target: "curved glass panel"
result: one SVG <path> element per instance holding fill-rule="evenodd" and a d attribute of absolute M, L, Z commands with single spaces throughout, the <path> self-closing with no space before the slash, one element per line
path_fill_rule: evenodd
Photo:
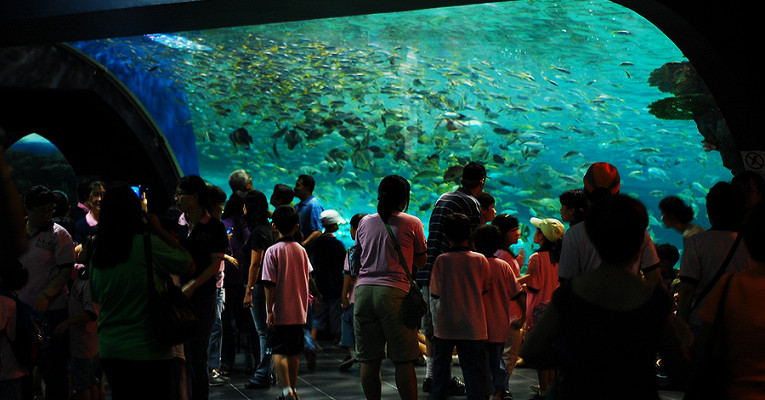
<path fill-rule="evenodd" d="M 514 214 L 525 224 L 531 216 L 560 218 L 558 196 L 565 190 L 582 187 L 582 176 L 591 162 L 606 161 L 618 166 L 622 179 L 622 192 L 640 197 L 651 213 L 651 232 L 657 243 L 671 243 L 681 248 L 680 235 L 661 226 L 657 203 L 665 195 L 680 195 L 697 210 L 696 222 L 708 227 L 703 201 L 707 189 L 718 181 L 732 178 L 716 153 L 706 153 L 696 125 L 692 120 L 659 119 L 649 112 L 649 104 L 669 96 L 647 82 L 651 73 L 669 62 L 687 62 L 680 50 L 651 23 L 630 10 L 604 0 L 585 1 L 520 1 L 428 10 L 103 40 L 73 44 L 119 75 L 142 101 L 155 103 L 160 94 L 165 101 L 148 108 L 156 119 L 168 120 L 164 134 L 196 141 L 196 154 L 176 154 L 179 159 L 195 159 L 200 176 L 230 193 L 226 177 L 240 167 L 252 173 L 255 188 L 269 195 L 277 182 L 292 185 L 299 174 L 312 174 L 317 180 L 316 194 L 326 208 L 336 209 L 347 219 L 357 212 L 375 212 L 377 182 L 387 174 L 400 174 L 412 182 L 412 199 L 409 211 L 427 223 L 432 205 L 440 194 L 455 188 L 456 167 L 470 160 L 483 162 L 488 170 L 487 190 L 497 199 L 497 211 Z"/>

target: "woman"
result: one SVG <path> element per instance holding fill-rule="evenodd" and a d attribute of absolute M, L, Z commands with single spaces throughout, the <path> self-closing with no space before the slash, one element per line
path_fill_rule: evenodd
<path fill-rule="evenodd" d="M 417 398 L 417 380 L 413 363 L 419 356 L 417 329 L 406 328 L 400 314 L 402 302 L 410 287 L 409 280 L 385 225 L 389 225 L 399 244 L 410 273 L 425 265 L 427 245 L 422 223 L 419 219 L 404 212 L 409 206 L 410 185 L 407 180 L 397 175 L 389 175 L 379 183 L 377 213 L 365 217 L 360 221 L 356 234 L 356 243 L 361 249 L 360 256 L 361 267 L 359 271 L 355 295 L 354 316 L 354 331 L 356 339 L 357 358 L 360 362 L 361 382 L 366 399 L 381 399 L 381 386 L 380 367 L 386 353 L 395 365 L 395 378 L 400 397 L 405 400 Z"/>
<path fill-rule="evenodd" d="M 149 319 L 144 240 L 146 228 L 143 219 L 140 201 L 130 187 L 120 185 L 108 189 L 103 196 L 98 232 L 91 261 L 91 289 L 93 301 L 101 304 L 98 326 L 99 354 L 115 400 L 141 398 L 170 399 L 177 389 L 173 387 L 173 346 L 160 344 L 152 332 Z M 151 253 L 153 268 L 171 274 L 186 275 L 193 272 L 194 266 L 188 253 L 171 242 L 171 235 L 163 231 L 156 216 L 149 216 L 150 227 Z"/>
<path fill-rule="evenodd" d="M 694 218 L 694 210 L 689 206 L 680 198 L 676 196 L 668 196 L 659 201 L 659 208 L 662 215 L 661 219 L 665 227 L 673 229 L 682 234 L 682 239 L 684 244 L 692 235 L 706 231 L 702 227 L 692 222 Z"/>
<path fill-rule="evenodd" d="M 655 371 L 655 358 L 662 341 L 665 325 L 670 317 L 671 300 L 661 285 L 652 285 L 634 273 L 633 267 L 640 255 L 648 219 L 645 208 L 638 200 L 617 194 L 612 200 L 599 203 L 589 210 L 585 225 L 587 234 L 600 255 L 603 263 L 599 268 L 565 283 L 555 292 L 549 305 L 521 347 L 521 357 L 537 369 L 558 368 L 560 373 L 556 388 L 551 388 L 557 399 L 603 399 L 617 397 L 621 399 L 659 399 Z"/>
<path fill-rule="evenodd" d="M 266 322 L 265 290 L 261 280 L 262 275 L 261 270 L 264 251 L 274 243 L 273 229 L 269 221 L 268 205 L 266 197 L 261 191 L 253 190 L 245 194 L 243 209 L 245 222 L 250 232 L 246 247 L 250 249 L 250 262 L 244 301 L 245 306 L 252 307 L 251 312 L 259 338 L 260 359 L 256 361 L 256 367 L 255 374 L 245 386 L 250 389 L 269 388 L 274 380 L 274 368 L 271 353 L 267 347 L 270 330 Z"/>

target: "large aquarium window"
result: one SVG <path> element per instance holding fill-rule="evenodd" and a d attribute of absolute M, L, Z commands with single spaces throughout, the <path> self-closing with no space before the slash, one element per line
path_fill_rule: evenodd
<path fill-rule="evenodd" d="M 706 152 L 696 123 L 679 109 L 661 110 L 662 100 L 673 97 L 671 86 L 694 76 L 685 56 L 659 29 L 635 12 L 606 0 L 520 1 L 189 32 L 161 33 L 72 44 L 114 72 L 141 99 L 170 140 L 195 141 L 196 154 L 175 150 L 185 173 L 196 173 L 230 193 L 226 178 L 235 169 L 249 170 L 255 187 L 269 195 L 277 182 L 293 185 L 299 174 L 313 174 L 317 183 L 315 193 L 327 209 L 336 209 L 347 219 L 357 212 L 375 212 L 377 183 L 387 174 L 400 174 L 413 184 L 409 211 L 427 224 L 432 206 L 441 193 L 455 189 L 460 167 L 470 160 L 484 163 L 489 173 L 485 189 L 497 199 L 497 210 L 515 215 L 525 224 L 531 216 L 559 218 L 559 194 L 569 189 L 582 187 L 582 176 L 591 162 L 606 161 L 616 165 L 622 177 L 622 192 L 639 197 L 651 212 L 651 232 L 656 243 L 672 243 L 681 248 L 680 234 L 662 227 L 657 202 L 666 195 L 679 195 L 696 209 L 696 222 L 708 228 L 703 198 L 711 184 L 732 178 L 717 152 Z"/>

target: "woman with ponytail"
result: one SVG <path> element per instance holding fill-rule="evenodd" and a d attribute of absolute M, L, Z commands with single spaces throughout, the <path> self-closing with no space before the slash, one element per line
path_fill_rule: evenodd
<path fill-rule="evenodd" d="M 356 235 L 356 244 L 361 248 L 359 258 L 361 266 L 358 275 L 354 313 L 354 330 L 356 338 L 357 358 L 361 364 L 361 383 L 367 399 L 381 399 L 381 384 L 380 367 L 386 353 L 395 365 L 395 378 L 400 397 L 405 400 L 417 398 L 417 380 L 413 363 L 419 356 L 417 329 L 406 328 L 400 314 L 402 301 L 410 289 L 410 283 L 406 269 L 412 274 L 425 263 L 427 246 L 422 223 L 418 218 L 405 213 L 409 204 L 410 186 L 408 180 L 396 175 L 389 175 L 379 183 L 377 213 L 365 217 L 360 221 Z M 406 266 L 402 265 L 388 227 L 399 244 Z"/>

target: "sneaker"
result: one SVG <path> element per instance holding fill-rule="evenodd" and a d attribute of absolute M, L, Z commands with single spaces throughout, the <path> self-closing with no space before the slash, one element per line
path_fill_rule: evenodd
<path fill-rule="evenodd" d="M 229 382 L 231 380 L 230 379 L 222 376 L 216 371 L 211 371 L 208 380 L 209 386 L 221 386 Z"/>
<path fill-rule="evenodd" d="M 462 396 L 466 393 L 465 389 L 465 385 L 460 379 L 455 376 L 452 376 L 447 385 L 447 395 L 452 396 Z"/>
<path fill-rule="evenodd" d="M 276 397 L 276 400 L 300 400 L 296 393 L 292 393 L 285 396 L 286 395 L 281 395 Z"/>
<path fill-rule="evenodd" d="M 509 390 L 504 390 L 500 395 L 500 400 L 513 400 L 513 397 Z"/>
<path fill-rule="evenodd" d="M 423 392 L 428 393 L 431 391 L 432 379 L 428 377 L 423 380 L 422 387 Z"/>
<path fill-rule="evenodd" d="M 308 349 L 307 348 L 304 352 L 307 364 L 307 367 L 309 371 L 315 371 L 317 368 L 317 359 L 315 351 Z"/>
<path fill-rule="evenodd" d="M 341 371 L 348 371 L 357 360 L 349 354 L 340 364 L 338 368 Z"/>

